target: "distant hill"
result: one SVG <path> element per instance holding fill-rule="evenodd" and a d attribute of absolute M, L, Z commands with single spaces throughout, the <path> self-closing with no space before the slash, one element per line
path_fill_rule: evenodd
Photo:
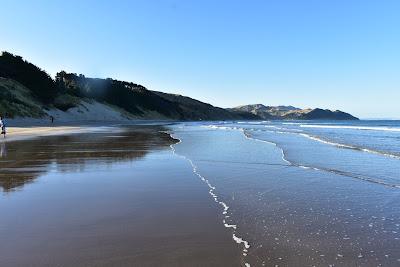
<path fill-rule="evenodd" d="M 314 120 L 318 119 L 335 120 L 359 120 L 350 114 L 337 110 L 333 111 L 326 109 L 322 109 L 318 108 L 314 109 L 302 109 L 291 106 L 267 106 L 260 104 L 253 104 L 251 105 L 247 105 L 236 107 L 229 110 L 234 111 L 240 111 L 249 112 L 263 119 L 271 119 L 294 120 Z"/>
<path fill-rule="evenodd" d="M 208 118 L 212 118 L 215 120 L 234 120 L 239 118 L 244 119 L 255 120 L 260 118 L 252 113 L 246 112 L 230 111 L 226 109 L 215 107 L 211 105 L 185 96 L 160 92 L 152 91 L 157 95 L 174 103 L 177 103 L 179 107 L 183 112 L 187 118 L 192 119 L 199 118 L 203 120 L 207 120 Z"/>
<path fill-rule="evenodd" d="M 318 109 L 310 110 L 303 110 L 290 106 L 265 106 L 261 104 L 241 106 L 233 109 L 224 109 L 184 96 L 148 90 L 144 86 L 130 82 L 111 79 L 88 78 L 81 74 L 69 73 L 61 70 L 54 79 L 43 70 L 20 57 L 4 51 L 0 57 L 0 114 L 10 117 L 24 117 L 43 118 L 47 116 L 52 116 L 59 120 L 120 120 L 143 119 L 172 120 L 250 120 L 273 119 L 357 119 L 349 114 L 343 112 Z"/>

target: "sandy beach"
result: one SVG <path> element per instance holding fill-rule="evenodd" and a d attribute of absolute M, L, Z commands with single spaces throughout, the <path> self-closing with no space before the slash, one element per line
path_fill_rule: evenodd
<path fill-rule="evenodd" d="M 56 126 L 52 127 L 40 126 L 33 126 L 31 127 L 7 127 L 7 133 L 6 138 L 1 138 L 0 142 L 5 142 L 34 138 L 42 136 L 58 135 L 67 134 L 78 133 L 86 131 L 90 131 L 88 127 L 68 126 Z"/>
<path fill-rule="evenodd" d="M 7 132 L 6 138 L 0 138 L 0 142 L 8 142 L 13 141 L 30 139 L 34 138 L 54 135 L 58 135 L 78 133 L 88 132 L 97 130 L 96 127 L 105 125 L 105 123 L 97 121 L 72 120 L 68 120 L 58 121 L 51 123 L 49 118 L 20 118 L 8 119 L 6 118 L 5 120 Z"/>
<path fill-rule="evenodd" d="M 108 127 L 117 127 L 121 125 L 166 125 L 174 122 L 173 121 L 163 120 L 132 120 L 134 119 L 126 120 L 100 120 L 99 118 L 95 118 L 92 120 L 86 120 L 82 118 L 71 119 L 69 116 L 65 118 L 59 118 L 52 124 L 48 118 L 26 118 L 6 119 L 7 131 L 6 138 L 0 138 L 0 142 L 5 142 L 30 139 L 44 136 L 61 135 L 102 131 L 107 131 Z"/>

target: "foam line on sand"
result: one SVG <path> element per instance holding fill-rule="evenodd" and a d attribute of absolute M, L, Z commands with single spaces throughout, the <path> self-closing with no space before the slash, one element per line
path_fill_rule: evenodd
<path fill-rule="evenodd" d="M 174 146 L 182 142 L 180 139 L 174 136 L 169 132 L 164 132 L 171 136 L 171 138 L 178 140 L 178 143 L 174 144 L 170 146 L 173 154 L 174 154 L 188 161 L 192 167 L 193 173 L 197 176 L 207 185 L 209 189 L 209 193 L 213 199 L 217 204 L 221 205 L 223 209 L 222 214 L 225 217 L 222 221 L 225 228 L 232 230 L 232 239 L 238 244 L 242 246 L 242 254 L 245 258 L 247 256 L 250 246 L 249 242 L 243 239 L 242 237 L 238 236 L 237 229 L 237 225 L 227 223 L 226 220 L 230 216 L 226 214 L 228 214 L 229 206 L 224 202 L 220 200 L 216 192 L 216 188 L 209 181 L 209 180 L 200 174 L 197 167 L 191 159 L 187 157 L 177 153 Z M 250 267 L 250 264 L 244 261 L 243 266 Z"/>

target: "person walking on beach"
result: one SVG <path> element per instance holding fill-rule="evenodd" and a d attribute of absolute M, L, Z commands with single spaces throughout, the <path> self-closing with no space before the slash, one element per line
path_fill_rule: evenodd
<path fill-rule="evenodd" d="M 5 139 L 6 135 L 6 127 L 4 119 L 1 115 L 0 117 L 0 121 L 1 133 L 4 137 Z"/>

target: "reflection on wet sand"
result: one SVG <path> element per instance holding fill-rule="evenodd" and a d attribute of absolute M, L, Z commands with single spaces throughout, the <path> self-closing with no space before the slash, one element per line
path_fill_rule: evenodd
<path fill-rule="evenodd" d="M 189 163 L 171 152 L 169 145 L 175 142 L 160 126 L 131 126 L 107 131 L 76 135 L 46 137 L 24 141 L 7 143 L 7 156 L 0 158 L 0 186 L 6 193 L 0 194 L 0 266 L 78 266 L 172 266 L 240 266 L 239 251 L 230 234 L 226 231 L 218 215 L 218 208 L 208 196 L 208 192 L 201 181 L 195 176 Z"/>
<path fill-rule="evenodd" d="M 6 144 L 5 143 L 1 143 L 0 146 L 0 158 L 5 157 L 7 154 Z"/>
<path fill-rule="evenodd" d="M 8 192 L 15 190 L 27 183 L 33 182 L 38 176 L 44 174 L 54 168 L 59 172 L 83 171 L 88 162 L 95 163 L 110 164 L 123 161 L 136 160 L 146 155 L 151 150 L 164 149 L 174 142 L 168 134 L 161 132 L 165 129 L 160 126 L 137 126 L 135 127 L 126 127 L 122 129 L 116 129 L 113 131 L 90 133 L 85 133 L 62 136 L 54 136 L 38 139 L 12 142 L 8 143 L 0 143 L 0 164 L 1 168 L 0 177 L 0 187 L 3 191 Z"/>

